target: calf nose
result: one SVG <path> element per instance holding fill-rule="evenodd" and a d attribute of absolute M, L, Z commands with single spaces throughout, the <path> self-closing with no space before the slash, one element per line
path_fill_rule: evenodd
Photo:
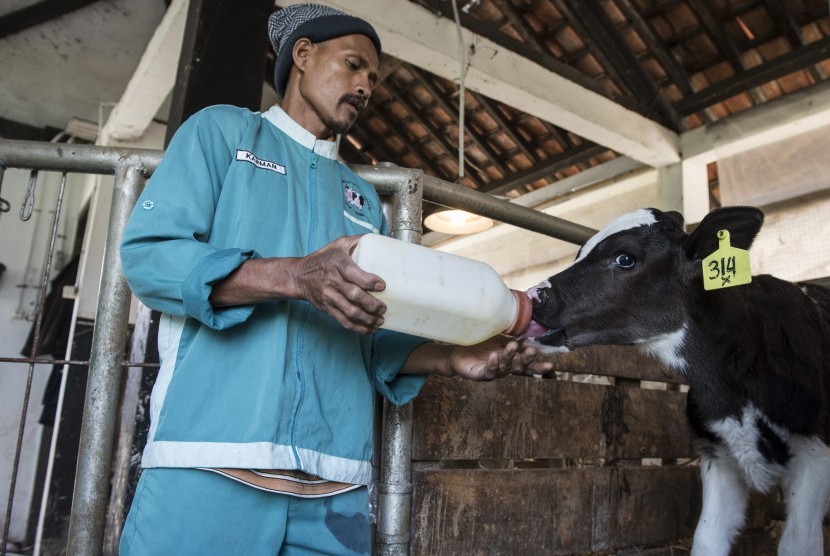
<path fill-rule="evenodd" d="M 532 300 L 532 305 L 531 322 L 523 337 L 549 345 L 554 345 L 548 343 L 544 338 L 550 337 L 552 332 L 560 328 L 556 314 L 552 308 L 555 304 L 554 298 L 554 293 L 549 282 L 544 282 L 527 290 L 526 294 Z"/>
<path fill-rule="evenodd" d="M 544 281 L 530 288 L 526 291 L 526 295 L 534 302 L 534 306 L 541 301 L 541 296 L 543 295 L 547 296 L 547 292 L 551 285 L 549 281 Z"/>
<path fill-rule="evenodd" d="M 533 301 L 532 305 L 533 309 L 532 314 L 535 316 L 543 313 L 550 300 L 550 288 L 543 288 L 541 289 L 536 289 L 532 297 Z"/>
<path fill-rule="evenodd" d="M 531 318 L 535 321 L 545 323 L 555 319 L 557 315 L 557 310 L 556 293 L 553 288 L 552 284 L 548 279 L 528 289 L 526 294 L 532 301 L 532 309 Z"/>

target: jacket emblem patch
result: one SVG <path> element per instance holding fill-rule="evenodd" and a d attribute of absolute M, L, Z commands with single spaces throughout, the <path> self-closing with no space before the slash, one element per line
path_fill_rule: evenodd
<path fill-rule="evenodd" d="M 346 202 L 350 205 L 359 211 L 363 210 L 366 203 L 366 199 L 357 191 L 348 185 L 346 185 L 344 189 L 344 193 Z"/>
<path fill-rule="evenodd" d="M 379 230 L 371 223 L 365 220 L 367 218 L 366 213 L 372 211 L 371 200 L 360 193 L 359 185 L 349 180 L 343 180 L 342 183 L 344 190 L 344 217 L 354 223 L 375 233 L 379 233 Z"/>

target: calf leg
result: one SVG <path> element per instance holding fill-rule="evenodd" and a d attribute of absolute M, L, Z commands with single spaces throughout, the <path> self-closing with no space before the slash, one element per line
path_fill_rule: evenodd
<path fill-rule="evenodd" d="M 816 438 L 793 437 L 790 442 L 792 457 L 788 465 L 784 485 L 788 510 L 787 521 L 778 551 L 779 556 L 820 556 L 824 554 L 823 547 L 822 520 L 827 510 L 830 497 L 830 449 L 823 442 Z"/>
<path fill-rule="evenodd" d="M 731 456 L 715 457 L 703 456 L 701 460 L 702 496 L 702 510 L 694 536 L 692 556 L 728 556 L 732 542 L 743 525 L 748 497 L 748 488 L 735 461 Z"/>

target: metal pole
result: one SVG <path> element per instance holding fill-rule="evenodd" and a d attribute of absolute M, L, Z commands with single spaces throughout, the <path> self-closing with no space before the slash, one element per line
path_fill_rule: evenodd
<path fill-rule="evenodd" d="M 139 367 L 127 367 L 125 371 L 127 375 L 124 381 L 123 393 L 119 410 L 118 429 L 114 446 L 112 482 L 105 523 L 102 556 L 116 556 L 125 519 L 128 509 L 127 500 L 131 468 L 131 459 L 136 429 L 136 416 L 140 408 L 141 396 L 141 385 L 143 378 L 143 369 Z M 129 361 L 141 360 L 145 352 L 151 325 L 152 310 L 139 302 L 135 318 L 135 322 L 132 333 Z"/>
<path fill-rule="evenodd" d="M 423 171 L 403 168 L 395 166 L 374 166 L 354 165 L 349 167 L 362 178 L 373 185 L 380 195 L 386 195 L 392 197 L 392 213 L 390 219 L 390 230 L 392 237 L 414 243 L 420 243 L 422 234 L 422 217 L 423 182 L 424 176 Z"/>
<path fill-rule="evenodd" d="M 74 172 L 100 174 L 113 174 L 117 168 L 129 165 L 140 166 L 149 174 L 153 172 L 161 160 L 164 153 L 159 150 L 107 147 L 78 144 L 69 144 L 0 139 L 0 165 L 10 168 L 34 168 L 47 171 Z"/>
<path fill-rule="evenodd" d="M 109 488 L 111 460 L 120 389 L 123 374 L 122 361 L 128 329 L 128 322 L 131 293 L 121 272 L 119 248 L 127 220 L 144 183 L 143 169 L 128 165 L 119 165 L 117 169 L 103 265 L 103 271 L 93 337 L 86 397 L 81 432 L 78 462 L 68 536 L 67 554 L 71 556 L 96 556 L 101 553 Z"/>
<path fill-rule="evenodd" d="M 580 245 L 584 243 L 598 231 L 527 207 L 497 198 L 491 195 L 423 174 L 419 183 L 413 182 L 406 186 L 405 194 L 415 193 L 409 189 L 419 188 L 423 189 L 418 196 L 430 202 L 449 207 L 461 209 L 476 214 L 489 217 L 502 222 Z M 383 192 L 381 187 L 392 188 L 406 176 L 412 176 L 414 171 L 401 168 L 380 168 L 371 166 L 351 165 L 351 169 L 378 188 L 378 192 Z M 420 206 L 418 216 L 418 227 L 420 230 Z"/>
<path fill-rule="evenodd" d="M 377 553 L 382 556 L 393 555 L 409 555 L 410 533 L 410 517 L 412 502 L 411 466 L 412 404 L 397 406 L 384 399 L 380 448 L 380 474 L 378 488 L 378 519 L 376 537 Z M 392 195 L 392 213 L 390 219 L 391 235 L 399 239 L 419 244 L 422 236 L 421 217 L 424 172 L 394 167 L 358 167 L 359 175 L 374 185 L 381 195 Z"/>
<path fill-rule="evenodd" d="M 404 190 L 407 194 L 416 193 L 408 188 L 420 188 L 419 195 L 430 202 L 475 213 L 530 230 L 577 244 L 582 244 L 595 234 L 595 230 L 455 184 L 429 176 L 423 176 L 421 180 L 413 178 L 421 171 L 395 167 L 376 167 L 364 165 L 351 165 L 352 170 L 377 187 L 380 194 L 392 194 L 396 187 L 405 180 Z M 86 145 L 68 145 L 26 141 L 0 140 L 0 165 L 9 167 L 39 168 L 44 170 L 73 171 L 95 173 L 112 173 L 114 168 L 129 161 L 143 166 L 150 174 L 162 159 L 163 151 L 143 149 L 127 149 Z M 407 229 L 420 229 L 420 221 L 413 220 L 413 213 L 402 215 L 402 225 Z"/>
<path fill-rule="evenodd" d="M 540 233 L 579 245 L 583 244 L 598 231 L 527 207 L 506 201 L 462 186 L 425 175 L 424 182 L 424 198 L 438 204 L 465 210 L 469 212 L 485 216 L 532 231 Z"/>
<path fill-rule="evenodd" d="M 377 547 L 379 556 L 404 556 L 409 554 L 410 534 L 410 518 L 412 502 L 411 463 L 412 431 L 412 404 L 397 406 L 385 400 L 383 415 L 382 432 L 380 480 L 378 487 L 378 506 Z"/>

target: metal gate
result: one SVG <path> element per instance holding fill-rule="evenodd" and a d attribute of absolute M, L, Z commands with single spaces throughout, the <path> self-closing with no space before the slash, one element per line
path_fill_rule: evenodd
<path fill-rule="evenodd" d="M 162 158 L 162 151 L 20 141 L 0 140 L 0 213 L 8 213 L 11 205 L 2 198 L 2 177 L 6 168 L 31 169 L 35 181 L 39 171 L 58 172 L 62 174 L 47 258 L 40 284 L 39 304 L 35 318 L 33 355 L 37 353 L 44 301 L 52 267 L 52 261 L 67 173 L 114 175 L 115 180 L 90 357 L 89 361 L 0 356 L 0 362 L 29 366 L 3 532 L 0 556 L 7 554 L 10 520 L 19 467 L 21 447 L 35 364 L 82 365 L 89 369 L 67 550 L 70 555 L 96 555 L 102 553 L 109 496 L 111 466 L 124 368 L 147 364 L 124 360 L 131 295 L 120 269 L 119 247 L 128 217 L 144 185 Z M 374 185 L 383 198 L 393 237 L 419 244 L 421 237 L 421 208 L 423 199 L 480 214 L 574 243 L 582 243 L 592 234 L 593 230 L 450 183 L 426 176 L 421 171 L 388 166 L 381 167 L 353 166 L 359 175 Z M 377 546 L 380 554 L 409 554 L 411 497 L 410 462 L 412 409 L 410 405 L 401 408 L 385 403 L 381 437 L 378 503 Z M 120 523 L 108 525 L 120 528 Z"/>

